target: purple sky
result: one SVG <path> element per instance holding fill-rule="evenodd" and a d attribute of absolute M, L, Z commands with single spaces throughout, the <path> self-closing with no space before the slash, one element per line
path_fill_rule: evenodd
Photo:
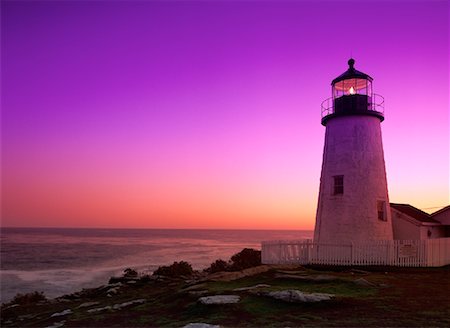
<path fill-rule="evenodd" d="M 410 203 L 422 209 L 449 204 L 449 1 L 443 1 L 242 1 L 99 1 L 49 2 L 1 1 L 2 135 L 2 226 L 45 226 L 275 228 L 313 228 L 325 129 L 320 124 L 320 104 L 330 93 L 330 81 L 345 71 L 351 54 L 356 60 L 355 68 L 374 77 L 374 91 L 386 97 L 385 120 L 382 125 L 390 201 Z"/>

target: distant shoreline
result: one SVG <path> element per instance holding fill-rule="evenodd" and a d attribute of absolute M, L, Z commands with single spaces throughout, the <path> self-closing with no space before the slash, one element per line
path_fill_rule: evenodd
<path fill-rule="evenodd" d="M 33 229 L 40 230 L 46 229 L 57 230 L 61 230 L 65 229 L 72 230 L 163 230 L 186 231 L 196 231 L 200 230 L 215 231 L 270 231 L 291 232 L 296 231 L 303 232 L 308 231 L 312 231 L 315 229 L 264 229 L 242 228 L 133 228 L 101 227 L 13 227 L 10 226 L 6 227 L 0 227 L 0 230 L 9 230 L 18 229 L 29 230 Z"/>

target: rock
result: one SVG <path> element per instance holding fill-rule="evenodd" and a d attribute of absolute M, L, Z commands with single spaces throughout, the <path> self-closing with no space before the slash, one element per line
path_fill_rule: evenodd
<path fill-rule="evenodd" d="M 53 323 L 53 325 L 45 327 L 48 328 L 58 328 L 63 327 L 66 321 L 65 320 L 63 321 Z"/>
<path fill-rule="evenodd" d="M 220 328 L 220 326 L 218 325 L 214 325 L 203 323 L 190 323 L 186 325 L 181 328 Z"/>
<path fill-rule="evenodd" d="M 98 302 L 86 302 L 81 304 L 76 308 L 82 308 L 89 307 L 101 304 Z"/>
<path fill-rule="evenodd" d="M 199 298 L 199 302 L 206 305 L 217 304 L 230 304 L 237 303 L 240 301 L 240 297 L 237 295 L 216 295 L 214 296 L 207 296 Z"/>
<path fill-rule="evenodd" d="M 129 284 L 135 284 L 138 282 L 135 280 L 130 280 L 125 283 Z"/>
<path fill-rule="evenodd" d="M 114 309 L 119 310 L 123 308 L 128 307 L 133 305 L 142 304 L 146 302 L 146 299 L 138 299 L 134 300 L 126 302 L 120 304 L 116 304 L 111 307 Z"/>
<path fill-rule="evenodd" d="M 134 300 L 118 304 L 114 304 L 113 306 L 108 306 L 87 310 L 88 313 L 95 313 L 110 310 L 120 310 L 124 308 L 139 304 L 142 304 L 146 302 L 146 299 L 138 299 Z"/>
<path fill-rule="evenodd" d="M 67 309 L 61 312 L 58 312 L 51 315 L 50 317 L 56 317 L 68 315 L 73 313 L 71 309 Z"/>
<path fill-rule="evenodd" d="M 106 306 L 104 307 L 96 308 L 87 310 L 88 313 L 94 313 L 101 312 L 109 310 L 112 310 L 112 306 Z"/>
<path fill-rule="evenodd" d="M 248 287 L 236 288 L 232 290 L 234 291 L 246 291 L 260 288 L 264 288 L 271 287 L 271 285 L 265 284 L 260 284 L 256 285 Z"/>
<path fill-rule="evenodd" d="M 363 278 L 358 278 L 360 279 L 357 279 L 353 281 L 356 285 L 360 286 L 369 287 L 373 287 L 377 286 L 375 284 L 370 282 Z"/>
<path fill-rule="evenodd" d="M 21 305 L 17 304 L 13 304 L 11 305 L 6 307 L 2 310 L 12 309 L 11 308 L 19 307 Z"/>
<path fill-rule="evenodd" d="M 335 295 L 331 294 L 317 293 L 304 293 L 298 290 L 284 290 L 282 291 L 278 291 L 263 293 L 262 294 L 273 298 L 287 302 L 294 303 L 303 303 L 303 302 L 307 303 L 325 301 L 331 300 Z"/>
<path fill-rule="evenodd" d="M 29 314 L 27 315 L 21 315 L 16 318 L 20 321 L 22 321 L 30 319 L 34 318 L 38 315 Z"/>
<path fill-rule="evenodd" d="M 193 296 L 200 296 L 208 294 L 210 292 L 207 290 L 201 290 L 197 291 L 189 291 L 189 294 Z"/>
<path fill-rule="evenodd" d="M 119 288 L 121 287 L 115 287 L 108 289 L 106 293 L 107 295 L 107 297 L 112 297 L 114 295 L 118 294 Z"/>
<path fill-rule="evenodd" d="M 370 272 L 358 269 L 351 269 L 351 273 L 356 273 L 365 275 L 370 274 Z"/>
<path fill-rule="evenodd" d="M 231 281 L 258 274 L 269 271 L 271 268 L 272 270 L 271 266 L 267 265 L 263 265 L 255 267 L 254 267 L 242 270 L 243 271 L 229 272 L 219 272 L 208 275 L 204 280 L 217 281 Z"/>
<path fill-rule="evenodd" d="M 112 283 L 105 286 L 100 287 L 103 288 L 107 288 L 105 289 L 116 287 L 120 287 L 124 285 L 120 282 L 116 282 L 118 283 Z"/>

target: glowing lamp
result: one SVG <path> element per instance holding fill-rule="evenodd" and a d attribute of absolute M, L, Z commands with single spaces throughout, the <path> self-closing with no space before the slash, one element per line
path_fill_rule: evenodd
<path fill-rule="evenodd" d="M 375 100 L 372 88 L 372 77 L 364 73 L 359 71 L 354 68 L 355 60 L 351 59 L 348 61 L 349 69 L 332 81 L 332 97 L 326 100 L 322 105 L 322 124 L 326 125 L 327 121 L 336 116 L 361 115 L 378 116 L 382 122 L 384 120 L 383 107 L 383 98 L 379 96 Z M 376 104 L 376 100 L 382 102 Z"/>

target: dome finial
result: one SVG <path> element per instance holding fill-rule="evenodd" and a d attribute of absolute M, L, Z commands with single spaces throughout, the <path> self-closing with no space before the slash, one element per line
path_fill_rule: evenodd
<path fill-rule="evenodd" d="M 350 69 L 354 69 L 354 65 L 355 61 L 353 58 L 351 58 L 348 60 L 348 64 Z"/>

